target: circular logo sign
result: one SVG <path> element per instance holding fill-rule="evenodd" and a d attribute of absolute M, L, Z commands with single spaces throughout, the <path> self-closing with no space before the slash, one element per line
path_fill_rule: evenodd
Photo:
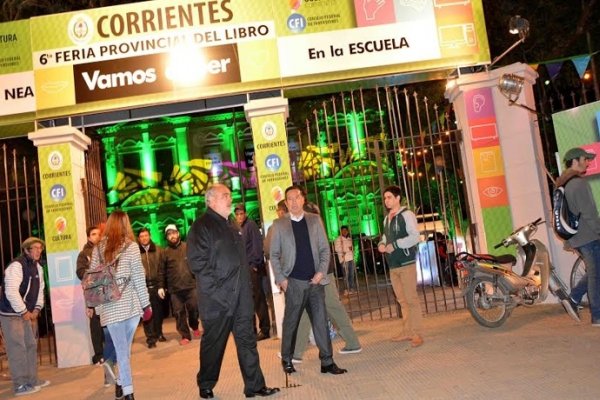
<path fill-rule="evenodd" d="M 307 23 L 306 19 L 302 14 L 294 12 L 288 17 L 287 22 L 287 26 L 290 31 L 294 33 L 301 33 L 306 28 L 307 24 Z"/>
<path fill-rule="evenodd" d="M 88 15 L 80 13 L 73 16 L 70 20 L 68 24 L 68 35 L 72 42 L 77 45 L 87 44 L 92 38 L 94 33 L 94 24 L 92 19 Z"/>
<path fill-rule="evenodd" d="M 276 154 L 272 154 L 268 156 L 267 156 L 265 160 L 265 165 L 268 170 L 273 172 L 279 170 L 281 167 L 282 162 L 281 158 L 277 155 Z"/>
<path fill-rule="evenodd" d="M 48 159 L 48 163 L 49 167 L 53 170 L 57 170 L 61 168 L 63 164 L 63 158 L 62 154 L 58 151 L 52 151 L 49 155 Z"/>
<path fill-rule="evenodd" d="M 262 125 L 262 129 L 261 130 L 262 134 L 265 139 L 270 141 L 274 139 L 275 139 L 276 135 L 277 135 L 275 123 L 268 121 Z"/>
<path fill-rule="evenodd" d="M 63 201 L 66 196 L 66 189 L 63 185 L 59 184 L 56 184 L 51 187 L 50 191 L 50 195 L 51 199 L 57 202 Z"/>

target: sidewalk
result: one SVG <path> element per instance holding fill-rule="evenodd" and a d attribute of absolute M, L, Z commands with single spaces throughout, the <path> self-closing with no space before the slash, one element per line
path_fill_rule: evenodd
<path fill-rule="evenodd" d="M 599 399 L 600 393 L 599 365 L 600 329 L 591 327 L 587 310 L 582 312 L 582 323 L 577 324 L 566 315 L 559 304 L 516 309 L 503 327 L 493 330 L 480 327 L 466 310 L 427 316 L 424 320 L 424 346 L 414 349 L 407 343 L 393 343 L 388 339 L 394 335 L 398 320 L 356 322 L 355 326 L 364 349 L 360 354 L 337 355 L 344 343 L 338 338 L 334 339 L 335 360 L 338 365 L 349 370 L 348 374 L 337 376 L 320 373 L 317 349 L 311 345 L 304 356 L 304 363 L 295 366 L 299 372 L 291 375 L 290 383 L 300 386 L 285 389 L 285 378 L 278 356 L 280 340 L 266 340 L 258 343 L 262 366 L 268 386 L 278 386 L 283 390 L 271 399 L 521 399 Z M 142 330 L 138 329 L 133 347 L 132 365 L 136 400 L 171 399 L 177 400 L 199 399 L 195 378 L 198 368 L 198 340 L 184 347 L 178 345 L 173 319 L 164 324 L 168 343 L 159 343 L 156 349 L 146 349 Z M 103 388 L 103 369 L 94 365 L 67 369 L 44 367 L 40 369 L 40 379 L 51 379 L 51 385 L 40 392 L 23 398 L 51 400 L 82 399 L 114 399 L 114 387 Z M 243 399 L 243 387 L 233 342 L 230 338 L 219 382 L 214 390 L 217 399 Z M 12 398 L 12 385 L 3 379 L 0 383 L 0 399 Z"/>

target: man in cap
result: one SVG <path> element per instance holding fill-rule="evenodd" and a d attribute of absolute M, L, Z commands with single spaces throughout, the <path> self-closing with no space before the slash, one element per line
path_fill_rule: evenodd
<path fill-rule="evenodd" d="M 168 246 L 163 250 L 164 264 L 159 278 L 160 286 L 158 293 L 162 300 L 165 296 L 165 287 L 170 294 L 171 303 L 176 320 L 176 326 L 177 330 L 181 336 L 180 345 L 185 345 L 189 344 L 192 338 L 190 332 L 190 327 L 193 331 L 194 337 L 199 338 L 202 333 L 199 323 L 198 316 L 198 306 L 196 292 L 196 285 L 195 278 L 188 265 L 187 260 L 187 247 L 185 242 L 181 240 L 180 234 L 177 227 L 173 224 L 169 224 L 165 229 Z"/>
<path fill-rule="evenodd" d="M 566 169 L 557 180 L 556 186 L 564 186 L 566 199 L 571 212 L 579 216 L 579 225 L 577 233 L 567 241 L 567 245 L 575 249 L 581 254 L 586 266 L 587 274 L 587 289 L 592 322 L 592 326 L 600 327 L 600 219 L 595 201 L 588 181 L 583 178 L 591 161 L 595 158 L 596 154 L 588 152 L 581 148 L 577 147 L 567 151 L 564 158 Z M 586 288 L 576 287 L 570 295 L 576 299 L 573 305 L 580 301 Z"/>
<path fill-rule="evenodd" d="M 259 330 L 257 336 L 258 341 L 266 339 L 270 337 L 270 328 L 271 324 L 269 314 L 265 293 L 262 286 L 263 282 L 263 276 L 266 276 L 266 270 L 264 258 L 262 235 L 256 223 L 247 216 L 246 209 L 244 204 L 237 204 L 234 210 L 236 220 L 241 229 L 243 239 L 245 244 L 247 260 L 252 283 L 254 308 L 259 321 Z"/>
<path fill-rule="evenodd" d="M 39 262 L 44 248 L 44 243 L 41 239 L 34 237 L 29 237 L 21 244 L 22 254 L 11 262 L 5 270 L 4 284 L 0 289 L 0 324 L 5 342 L 13 385 L 14 395 L 21 396 L 40 391 L 42 387 L 48 386 L 51 382 L 38 380 L 37 371 L 37 320 L 44 305 L 44 290 L 45 286 L 43 269 Z"/>

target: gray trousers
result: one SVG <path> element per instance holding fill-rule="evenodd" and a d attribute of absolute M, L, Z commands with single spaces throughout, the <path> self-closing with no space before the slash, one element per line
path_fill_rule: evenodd
<path fill-rule="evenodd" d="M 338 331 L 338 333 L 345 342 L 345 347 L 349 349 L 357 349 L 361 347 L 359 340 L 353 328 L 352 323 L 343 305 L 340 301 L 334 273 L 328 274 L 330 283 L 324 287 L 325 297 L 326 311 L 329 318 Z M 306 348 L 308 342 L 310 327 L 308 316 L 306 312 L 304 312 L 300 321 L 297 334 L 297 339 L 294 352 L 294 358 L 301 359 Z"/>
<path fill-rule="evenodd" d="M 329 336 L 327 321 L 327 315 L 325 305 L 325 289 L 323 285 L 315 285 L 311 284 L 307 281 L 302 281 L 291 278 L 288 278 L 288 285 L 285 295 L 285 310 L 282 328 L 282 342 L 281 346 L 282 361 L 287 362 L 291 362 L 295 347 L 296 339 L 298 328 L 303 311 L 306 310 L 312 325 L 316 344 L 319 349 L 319 357 L 321 361 L 321 366 L 330 366 L 333 362 L 331 340 Z"/>
<path fill-rule="evenodd" d="M 21 316 L 0 316 L 0 323 L 5 342 L 5 344 L 14 391 L 20 386 L 25 384 L 36 385 L 38 380 L 37 371 L 37 321 L 33 322 L 24 320 Z"/>

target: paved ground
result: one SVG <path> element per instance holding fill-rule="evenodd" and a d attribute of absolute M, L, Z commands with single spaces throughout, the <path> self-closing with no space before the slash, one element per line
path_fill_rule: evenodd
<path fill-rule="evenodd" d="M 320 374 L 316 347 L 310 347 L 291 382 L 298 387 L 285 388 L 285 379 L 277 353 L 280 341 L 266 340 L 258 343 L 261 363 L 268 385 L 282 387 L 282 392 L 270 398 L 277 399 L 569 399 L 600 399 L 600 328 L 591 328 L 587 309 L 582 316 L 586 322 L 578 324 L 567 317 L 560 305 L 541 305 L 531 308 L 517 308 L 503 327 L 493 330 L 478 326 L 465 310 L 426 316 L 425 321 L 425 345 L 414 350 L 408 343 L 393 343 L 388 339 L 394 335 L 397 321 L 392 320 L 359 322 L 355 325 L 364 349 L 361 354 L 343 355 L 336 354 L 335 361 L 342 367 L 349 369 L 349 373 L 341 376 Z M 173 320 L 169 320 L 165 327 L 169 341 L 152 350 L 145 348 L 142 330 L 138 329 L 133 349 L 133 363 L 135 394 L 137 399 L 199 399 L 195 378 L 198 367 L 198 340 L 185 347 L 178 346 Z M 65 369 L 42 367 L 39 377 L 51 380 L 52 384 L 40 392 L 24 398 L 53 400 L 78 399 L 114 399 L 114 387 L 104 389 L 102 369 L 93 366 Z M 218 399 L 243 399 L 243 388 L 233 343 L 230 339 L 220 379 L 215 391 Z M 3 379 L 0 383 L 0 399 L 12 398 L 11 384 Z M 334 349 L 342 348 L 343 343 L 338 337 L 334 342 Z"/>

